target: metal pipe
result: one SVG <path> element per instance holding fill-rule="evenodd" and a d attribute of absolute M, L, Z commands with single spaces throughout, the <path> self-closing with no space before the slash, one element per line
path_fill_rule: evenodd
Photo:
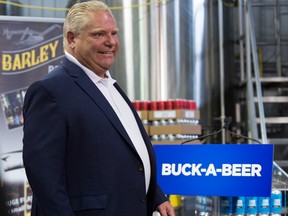
<path fill-rule="evenodd" d="M 243 22 L 243 0 L 238 0 L 239 18 L 239 38 L 240 56 L 240 74 L 241 82 L 244 82 L 245 78 L 244 65 L 244 39 Z"/>
<path fill-rule="evenodd" d="M 148 39 L 148 33 L 147 35 L 148 29 L 148 18 L 146 14 L 148 13 L 148 9 L 149 8 L 141 6 L 143 7 L 139 7 L 139 35 L 140 57 L 141 60 L 139 64 L 140 64 L 140 78 L 141 82 L 139 83 L 140 85 L 140 98 L 143 100 L 149 100 L 149 86 L 147 82 L 144 82 L 144 80 L 149 80 L 149 73 L 147 73 L 149 65 L 149 62 L 148 55 L 149 57 L 147 45 L 149 40 Z M 142 1 L 143 0 L 138 0 L 139 6 Z"/>
<path fill-rule="evenodd" d="M 276 7 L 274 8 L 275 14 L 274 18 L 275 30 L 276 48 L 276 61 L 277 75 L 280 76 L 282 75 L 281 54 L 281 45 L 280 28 L 280 11 L 279 0 L 277 0 L 276 3 Z"/>
<path fill-rule="evenodd" d="M 133 43 L 133 37 L 132 32 L 133 34 L 132 28 L 133 30 L 132 21 L 132 9 L 128 7 L 132 4 L 132 0 L 125 0 L 127 1 L 123 1 L 124 10 L 123 17 L 124 27 L 125 25 L 124 32 L 125 50 L 125 58 L 128 62 L 126 65 L 126 70 L 127 88 L 127 92 L 128 92 L 131 99 L 133 100 L 135 99 L 134 92 L 134 72 L 133 68 L 134 62 L 132 57 L 130 56 L 134 56 L 134 52 Z"/>
<path fill-rule="evenodd" d="M 246 54 L 246 69 L 247 77 L 246 75 L 247 87 L 247 92 L 246 92 L 248 103 L 247 107 L 248 111 L 248 117 L 249 127 L 251 134 L 251 135 L 254 139 L 258 139 L 258 132 L 256 120 L 256 114 L 254 101 L 253 96 L 254 98 L 253 89 L 252 79 L 251 66 L 251 51 L 250 36 L 249 32 L 250 32 L 249 12 L 248 8 L 249 0 L 245 0 L 244 2 L 245 12 L 245 30 L 246 34 L 245 34 Z"/>
<path fill-rule="evenodd" d="M 223 36 L 223 5 L 222 0 L 218 0 L 218 6 L 219 32 L 219 54 L 220 72 L 220 98 L 221 114 L 221 118 L 220 116 L 222 128 L 224 127 L 225 109 L 225 98 L 224 73 L 224 50 L 223 45 L 224 47 Z M 222 133 L 222 143 L 226 144 L 225 130 L 223 130 Z"/>
<path fill-rule="evenodd" d="M 11 4 L 10 5 L 11 1 L 10 0 L 6 0 L 7 4 L 6 5 L 6 15 L 12 15 Z"/>
<path fill-rule="evenodd" d="M 159 33 L 160 39 L 160 77 L 161 81 L 160 90 L 160 100 L 167 100 L 169 96 L 168 95 L 168 90 L 167 92 L 168 86 L 168 69 L 167 65 L 168 61 L 167 52 L 168 48 L 167 31 L 167 4 L 164 2 L 158 6 L 160 9 L 160 15 L 159 19 L 161 24 L 160 27 L 160 35 Z"/>
<path fill-rule="evenodd" d="M 256 38 L 254 30 L 253 19 L 253 14 L 251 5 L 250 5 L 248 1 L 248 12 L 249 20 L 248 18 L 249 24 L 249 34 L 251 42 L 252 51 L 252 55 L 254 64 L 254 72 L 256 85 L 256 89 L 258 101 L 258 108 L 260 120 L 261 133 L 262 143 L 266 144 L 267 142 L 266 122 L 265 119 L 263 101 L 262 95 L 262 91 L 259 72 L 258 58 L 257 53 L 256 42 Z M 259 137 L 255 136 L 256 140 Z M 257 126 L 257 121 L 255 125 Z M 253 104 L 254 106 L 254 101 Z"/>
<path fill-rule="evenodd" d="M 251 3 L 251 6 L 254 7 L 273 7 L 277 4 L 273 3 L 264 2 L 262 3 Z M 282 2 L 278 4 L 281 6 L 288 6 L 288 3 L 284 3 Z"/>
<path fill-rule="evenodd" d="M 160 63 L 159 65 L 160 59 L 160 35 L 159 37 L 160 31 L 159 8 L 157 4 L 157 0 L 153 0 L 151 3 L 150 9 L 151 13 L 151 17 L 154 19 L 150 19 L 150 28 L 151 32 L 150 39 L 150 47 L 151 45 L 150 54 L 150 58 L 151 66 L 150 64 L 151 70 L 150 68 L 151 74 L 151 100 L 158 100 L 162 97 L 160 96 L 161 88 L 160 89 L 161 82 L 161 77 L 159 72 L 160 70 Z"/>

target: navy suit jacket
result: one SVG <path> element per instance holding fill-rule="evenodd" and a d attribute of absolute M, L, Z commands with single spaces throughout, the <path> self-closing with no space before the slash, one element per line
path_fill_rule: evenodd
<path fill-rule="evenodd" d="M 149 153 L 151 166 L 151 181 L 147 195 L 145 189 L 145 179 L 142 162 L 123 126 L 109 103 L 98 89 L 81 68 L 65 58 L 62 64 L 52 72 L 30 86 L 26 93 L 23 111 L 24 117 L 23 159 L 26 172 L 33 194 L 32 216 L 70 216 L 74 215 L 89 216 L 127 216 L 131 215 L 144 216 L 151 216 L 156 207 L 167 199 L 157 184 L 155 155 L 149 138 L 136 112 L 128 98 L 115 82 L 114 85 L 129 105 L 135 117 Z"/>

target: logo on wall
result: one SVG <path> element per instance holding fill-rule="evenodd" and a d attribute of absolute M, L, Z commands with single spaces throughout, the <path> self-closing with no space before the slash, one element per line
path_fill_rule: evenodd
<path fill-rule="evenodd" d="M 48 39 L 46 37 L 54 31 L 59 32 L 59 29 L 62 29 L 62 26 L 58 24 L 54 24 L 40 31 L 36 30 L 29 27 L 18 29 L 8 28 L 4 28 L 3 33 L 3 39 L 6 40 L 6 44 L 12 45 L 19 49 L 13 50 L 7 50 L 3 49 L 1 55 L 1 71 L 2 75 L 13 75 L 27 72 L 33 69 L 35 69 L 45 64 L 52 62 L 56 59 L 60 57 L 57 55 L 62 48 L 61 40 L 62 42 L 62 31 L 60 34 Z"/>

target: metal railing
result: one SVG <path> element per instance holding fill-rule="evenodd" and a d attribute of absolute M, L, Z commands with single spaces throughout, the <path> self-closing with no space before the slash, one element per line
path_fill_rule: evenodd
<path fill-rule="evenodd" d="M 245 27 L 246 35 L 245 33 L 246 57 L 246 68 L 247 98 L 248 104 L 247 102 L 247 107 L 249 122 L 249 127 L 251 135 L 254 139 L 259 139 L 256 115 L 253 84 L 252 79 L 253 81 L 252 74 L 252 68 L 251 55 L 253 62 L 253 69 L 255 78 L 256 90 L 256 96 L 258 103 L 258 110 L 260 122 L 261 135 L 262 143 L 267 143 L 267 138 L 266 125 L 263 101 L 261 83 L 260 76 L 260 72 L 258 62 L 257 48 L 256 41 L 256 37 L 254 27 L 254 22 L 252 8 L 250 0 L 244 0 L 244 4 L 242 4 L 242 0 L 239 0 L 239 5 L 244 5 L 244 17 Z M 239 29 L 243 29 L 242 25 Z M 242 37 L 242 35 L 239 36 Z"/>

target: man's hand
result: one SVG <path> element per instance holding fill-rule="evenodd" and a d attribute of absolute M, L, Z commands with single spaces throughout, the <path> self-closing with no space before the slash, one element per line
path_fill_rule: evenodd
<path fill-rule="evenodd" d="M 175 216 L 175 214 L 173 206 L 167 201 L 161 204 L 157 207 L 157 211 L 159 212 L 161 216 Z"/>

